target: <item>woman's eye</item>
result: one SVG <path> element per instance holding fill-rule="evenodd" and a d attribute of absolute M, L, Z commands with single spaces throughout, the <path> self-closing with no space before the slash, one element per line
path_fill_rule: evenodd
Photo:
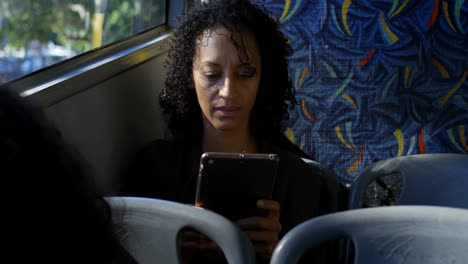
<path fill-rule="evenodd" d="M 204 76 L 207 80 L 214 80 L 218 78 L 219 78 L 220 75 L 216 73 L 205 73 Z"/>
<path fill-rule="evenodd" d="M 240 73 L 240 76 L 244 78 L 251 78 L 256 76 L 256 71 L 244 71 Z"/>
<path fill-rule="evenodd" d="M 247 67 L 247 68 L 240 71 L 239 75 L 244 78 L 251 78 L 256 76 L 257 74 L 256 69 L 253 67 Z"/>

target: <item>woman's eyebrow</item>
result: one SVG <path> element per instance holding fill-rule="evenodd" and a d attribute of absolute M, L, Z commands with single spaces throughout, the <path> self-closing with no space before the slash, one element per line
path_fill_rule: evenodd
<path fill-rule="evenodd" d="M 199 66 L 203 68 L 204 67 L 210 67 L 217 68 L 221 67 L 221 64 L 216 62 L 217 61 L 206 60 L 205 61 L 201 61 L 199 64 Z"/>
<path fill-rule="evenodd" d="M 195 67 L 199 69 L 204 70 L 204 68 L 217 68 L 221 67 L 220 64 L 210 61 L 198 61 L 195 65 Z"/>
<path fill-rule="evenodd" d="M 256 66 L 255 65 L 251 63 L 245 62 L 246 63 L 242 63 L 238 66 L 247 68 L 249 69 L 256 70 Z"/>

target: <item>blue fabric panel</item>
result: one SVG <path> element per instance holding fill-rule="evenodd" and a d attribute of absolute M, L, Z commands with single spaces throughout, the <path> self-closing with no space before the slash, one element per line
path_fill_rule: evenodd
<path fill-rule="evenodd" d="M 295 52 L 290 61 L 290 71 L 299 104 L 293 110 L 285 131 L 286 135 L 307 153 L 336 172 L 343 183 L 349 183 L 366 166 L 375 161 L 403 155 L 443 152 L 468 153 L 468 1 L 460 0 L 309 0 L 258 0 L 264 7 L 279 19 L 281 29 L 290 41 Z"/>

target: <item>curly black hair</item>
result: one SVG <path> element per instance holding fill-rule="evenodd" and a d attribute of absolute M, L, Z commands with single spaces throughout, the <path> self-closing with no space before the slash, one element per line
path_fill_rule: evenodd
<path fill-rule="evenodd" d="M 172 44 L 166 63 L 168 71 L 166 76 L 165 85 L 159 96 L 159 101 L 164 113 L 168 119 L 169 129 L 175 138 L 200 138 L 202 131 L 201 112 L 194 89 L 190 89 L 192 82 L 192 65 L 197 46 L 196 41 L 205 30 L 221 25 L 231 31 L 231 39 L 238 48 L 240 56 L 245 53 L 244 43 L 235 43 L 232 35 L 236 32 L 242 33 L 250 30 L 254 34 L 260 53 L 262 67 L 261 78 L 256 101 L 251 113 L 251 135 L 265 137 L 280 134 L 282 122 L 288 119 L 288 106 L 294 106 L 296 102 L 294 96 L 294 92 L 288 72 L 288 64 L 287 60 L 292 52 L 287 40 L 281 32 L 275 19 L 267 14 L 263 7 L 251 3 L 247 0 L 213 0 L 204 3 L 189 13 L 174 32 Z"/>
<path fill-rule="evenodd" d="M 119 254 L 121 248 L 112 226 L 110 209 L 94 181 L 93 174 L 84 159 L 76 149 L 67 143 L 59 131 L 47 117 L 42 109 L 13 91 L 4 87 L 0 87 L 0 173 L 3 187 L 14 192 L 4 200 L 7 225 L 14 230 L 12 238 L 5 240 L 13 241 L 20 237 L 29 238 L 17 248 L 23 252 L 28 251 L 26 255 L 15 255 L 16 260 L 33 256 L 37 259 L 52 262 L 83 263 L 94 260 L 99 263 L 110 263 L 115 256 Z M 16 248 L 16 244 L 11 244 L 12 253 Z M 70 259 L 60 259 L 65 256 Z M 46 243 L 44 239 L 51 241 Z"/>

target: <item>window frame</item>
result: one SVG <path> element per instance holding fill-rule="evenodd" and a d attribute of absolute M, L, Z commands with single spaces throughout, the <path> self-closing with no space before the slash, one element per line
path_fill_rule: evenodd
<path fill-rule="evenodd" d="M 169 47 L 169 38 L 171 34 L 171 29 L 175 26 L 176 18 L 184 13 L 188 5 L 188 1 L 182 0 L 166 0 L 166 24 L 161 25 L 130 36 L 124 39 L 78 55 L 60 62 L 23 76 L 0 85 L 0 89 L 7 86 L 14 90 L 19 92 L 23 97 L 30 97 L 44 107 L 47 107 L 72 96 L 126 71 L 155 57 L 166 51 Z"/>

